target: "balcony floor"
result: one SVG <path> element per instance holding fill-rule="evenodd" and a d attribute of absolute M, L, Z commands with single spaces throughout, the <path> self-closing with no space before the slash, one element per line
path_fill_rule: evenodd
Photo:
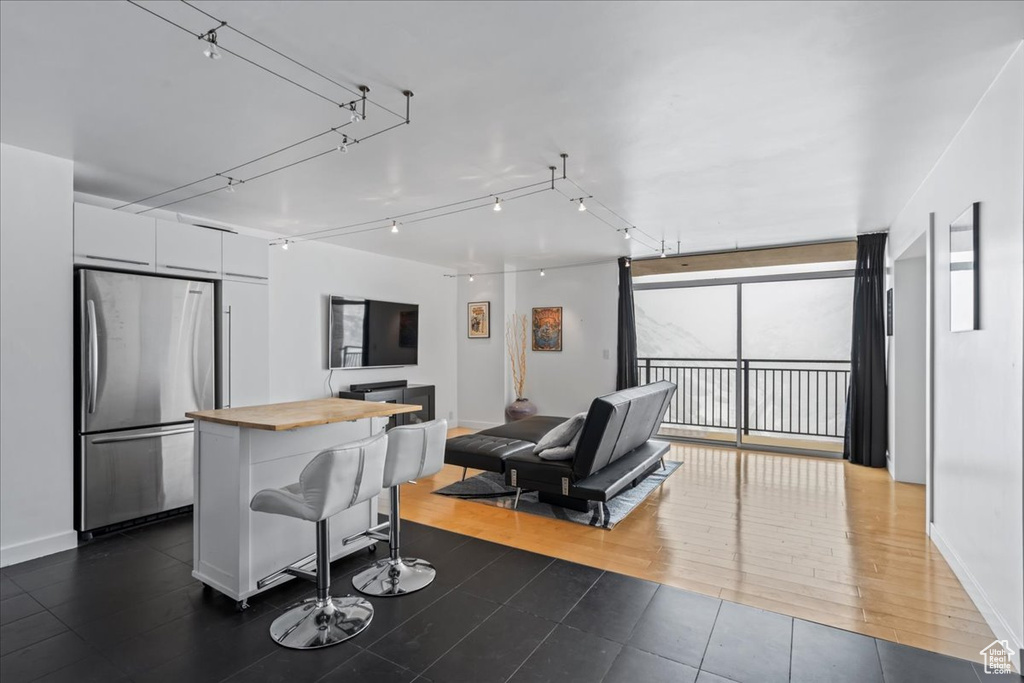
<path fill-rule="evenodd" d="M 770 434 L 761 434 L 748 434 L 743 437 L 745 443 L 748 447 L 765 446 L 786 449 L 795 449 L 814 450 L 840 454 L 844 451 L 842 439 L 828 438 L 804 437 L 796 435 Z M 660 435 L 679 438 L 691 438 L 718 441 L 735 446 L 735 431 L 682 426 L 683 425 L 663 425 L 659 433 Z"/>

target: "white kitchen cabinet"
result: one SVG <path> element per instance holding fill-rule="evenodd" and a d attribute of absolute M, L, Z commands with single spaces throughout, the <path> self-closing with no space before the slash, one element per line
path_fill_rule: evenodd
<path fill-rule="evenodd" d="M 221 277 L 221 238 L 222 232 L 217 230 L 157 219 L 156 224 L 156 258 L 157 272 L 180 277 L 192 277 L 208 279 L 217 279 Z"/>
<path fill-rule="evenodd" d="M 252 283 L 267 282 L 269 274 L 269 252 L 268 241 L 261 238 L 225 232 L 222 236 L 222 267 L 224 279 L 228 279 Z"/>
<path fill-rule="evenodd" d="M 269 403 L 269 289 L 266 285 L 231 281 L 223 281 L 221 287 L 221 353 L 220 358 L 221 378 L 220 407 L 239 407 Z"/>
<path fill-rule="evenodd" d="M 74 263 L 96 267 L 105 267 L 153 273 L 156 269 L 156 222 L 154 218 L 141 216 L 125 211 L 117 211 L 87 204 L 74 203 Z"/>

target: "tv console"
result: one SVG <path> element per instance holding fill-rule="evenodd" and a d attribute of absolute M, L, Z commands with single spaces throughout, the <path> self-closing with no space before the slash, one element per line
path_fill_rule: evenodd
<path fill-rule="evenodd" d="M 422 423 L 435 419 L 435 385 L 410 385 L 405 379 L 389 382 L 366 383 L 350 385 L 349 391 L 340 391 L 338 398 L 419 405 L 423 408 L 415 412 L 392 415 L 386 428 L 390 429 L 396 426 Z"/>

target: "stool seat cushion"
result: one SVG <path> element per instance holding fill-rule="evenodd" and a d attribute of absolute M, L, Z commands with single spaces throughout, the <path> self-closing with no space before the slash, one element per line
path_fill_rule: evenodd
<path fill-rule="evenodd" d="M 447 434 L 447 420 L 441 419 L 423 423 L 395 427 L 388 432 L 388 445 L 382 484 L 384 488 L 390 488 L 399 484 L 435 474 L 442 469 L 444 462 L 445 441 Z"/>
<path fill-rule="evenodd" d="M 298 482 L 281 487 L 261 490 L 251 499 L 250 508 L 255 511 L 284 515 L 314 522 L 321 521 L 378 495 L 381 489 L 388 444 L 387 434 L 383 432 L 361 440 L 333 447 L 320 452 L 302 471 Z"/>
<path fill-rule="evenodd" d="M 313 514 L 313 510 L 305 501 L 302 495 L 300 485 L 296 483 L 279 489 L 265 489 L 258 492 L 251 501 L 250 508 L 255 511 L 276 514 L 305 519 Z"/>

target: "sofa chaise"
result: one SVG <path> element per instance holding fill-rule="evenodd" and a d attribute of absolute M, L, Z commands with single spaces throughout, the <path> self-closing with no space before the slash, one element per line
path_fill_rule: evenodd
<path fill-rule="evenodd" d="M 659 382 L 620 391 L 594 399 L 586 416 L 574 455 L 569 460 L 545 460 L 532 451 L 545 434 L 568 419 L 564 417 L 536 416 L 472 434 L 448 439 L 444 462 L 465 468 L 480 469 L 503 474 L 507 485 L 517 490 L 517 499 L 522 490 L 537 491 L 540 501 L 577 510 L 588 510 L 590 501 L 606 502 L 625 489 L 634 486 L 659 467 L 670 444 L 652 438 L 658 431 L 676 388 L 672 382 Z"/>

